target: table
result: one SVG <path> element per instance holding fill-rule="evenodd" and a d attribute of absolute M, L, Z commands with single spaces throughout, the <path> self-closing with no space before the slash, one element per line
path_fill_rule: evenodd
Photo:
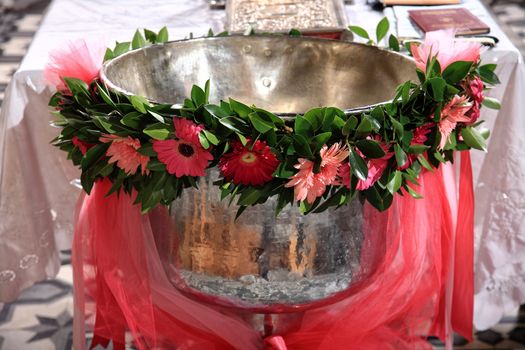
<path fill-rule="evenodd" d="M 45 85 L 42 74 L 49 52 L 71 40 L 81 38 L 106 42 L 130 40 L 137 26 L 157 30 L 167 24 L 171 39 L 184 38 L 191 32 L 196 36 L 205 35 L 210 27 L 217 32 L 222 30 L 225 16 L 224 11 L 212 11 L 205 0 L 156 0 L 150 1 L 130 0 L 123 2 L 108 0 L 54 0 L 25 58 L 7 90 L 0 118 L 0 303 L 14 300 L 22 290 L 38 280 L 55 277 L 59 267 L 57 250 L 70 248 L 74 205 L 80 190 L 75 185 L 78 172 L 65 158 L 63 153 L 50 145 L 49 141 L 55 137 L 57 130 L 49 126 L 48 99 L 52 92 Z M 486 21 L 500 40 L 498 47 L 482 54 L 483 61 L 499 63 L 498 72 L 502 83 L 490 93 L 503 101 L 503 108 L 499 112 L 484 110 L 483 117 L 493 131 L 487 154 L 473 151 L 476 197 L 476 280 L 475 325 L 478 329 L 484 329 L 496 323 L 505 312 L 525 301 L 525 220 L 525 187 L 520 181 L 525 174 L 525 157 L 519 157 L 525 135 L 525 68 L 522 56 L 477 0 L 466 0 L 466 4 Z M 355 5 L 346 6 L 349 22 L 371 30 L 383 15 L 370 9 L 362 0 L 358 0 Z M 391 11 L 387 15 L 400 23 L 404 20 Z"/>

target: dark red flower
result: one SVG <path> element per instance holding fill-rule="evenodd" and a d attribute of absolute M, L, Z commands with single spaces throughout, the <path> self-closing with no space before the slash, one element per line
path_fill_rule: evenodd
<path fill-rule="evenodd" d="M 220 160 L 218 165 L 222 173 L 227 180 L 236 184 L 255 185 L 253 186 L 264 184 L 272 179 L 272 175 L 279 165 L 279 161 L 264 141 L 257 140 L 250 150 L 250 139 L 245 147 L 240 141 L 234 141 L 231 145 L 233 149 L 228 153 L 223 155 Z"/>
<path fill-rule="evenodd" d="M 479 119 L 480 115 L 480 106 L 483 101 L 484 97 L 483 93 L 484 85 L 482 81 L 478 76 L 473 79 L 469 79 L 467 82 L 465 87 L 470 100 L 472 101 L 472 105 L 470 109 L 465 115 L 471 119 L 465 124 L 473 124 Z"/>
<path fill-rule="evenodd" d="M 416 145 L 423 145 L 428 139 L 428 134 L 431 130 L 433 123 L 428 123 L 424 125 L 417 128 L 414 132 L 413 138 L 411 142 L 411 146 Z M 405 170 L 417 159 L 418 155 L 416 154 L 408 154 L 407 161 L 404 165 L 398 168 L 400 170 Z"/>
<path fill-rule="evenodd" d="M 71 141 L 74 146 L 78 147 L 82 154 L 85 155 L 88 150 L 95 145 L 81 140 L 76 136 L 73 136 Z"/>

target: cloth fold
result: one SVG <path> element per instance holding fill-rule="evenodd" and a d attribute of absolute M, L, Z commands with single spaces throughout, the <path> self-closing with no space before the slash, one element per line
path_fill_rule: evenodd
<path fill-rule="evenodd" d="M 105 196 L 112 184 L 107 180 L 97 182 L 90 195 L 83 195 L 78 204 L 73 259 L 75 279 L 75 349 L 85 349 L 84 328 L 86 315 L 96 314 L 93 331 L 95 335 L 94 344 L 106 344 L 109 339 L 117 346 L 123 346 L 125 331 L 130 332 L 135 346 L 140 350 L 153 349 L 228 349 L 321 350 L 346 349 L 432 349 L 426 341 L 426 335 L 433 334 L 446 339 L 448 322 L 465 336 L 472 328 L 472 291 L 470 287 L 472 266 L 454 267 L 455 276 L 460 279 L 449 285 L 450 259 L 467 263 L 471 258 L 469 247 L 472 237 L 470 217 L 473 211 L 472 190 L 460 188 L 458 219 L 464 224 L 454 227 L 442 169 L 431 172 L 422 172 L 416 189 L 424 199 L 415 199 L 407 194 L 396 195 L 391 208 L 381 213 L 369 205 L 364 205 L 363 244 L 361 250 L 361 265 L 352 284 L 334 303 L 303 312 L 301 317 L 289 318 L 286 330 L 265 335 L 253 328 L 241 307 L 226 310 L 193 300 L 182 294 L 171 283 L 165 269 L 176 268 L 167 261 L 177 242 L 169 241 L 174 229 L 166 208 L 160 207 L 143 216 L 138 206 L 133 204 L 134 195 L 123 193 Z M 464 154 L 461 172 L 461 186 L 469 186 L 468 154 Z M 447 312 L 446 291 L 454 286 L 452 322 Z M 94 308 L 88 308 L 90 299 L 95 301 Z M 457 241 L 454 246 L 454 231 Z"/>

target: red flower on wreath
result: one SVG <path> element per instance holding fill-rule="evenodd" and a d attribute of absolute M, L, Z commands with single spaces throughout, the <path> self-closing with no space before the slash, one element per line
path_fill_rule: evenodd
<path fill-rule="evenodd" d="M 465 88 L 469 97 L 472 102 L 472 106 L 470 110 L 466 114 L 470 119 L 467 124 L 473 124 L 479 119 L 480 115 L 480 106 L 484 99 L 483 88 L 484 90 L 484 85 L 482 81 L 478 76 L 473 79 L 468 79 L 465 85 Z"/>
<path fill-rule="evenodd" d="M 337 184 L 337 179 L 338 171 L 343 160 L 348 157 L 348 149 L 337 142 L 329 148 L 326 144 L 320 150 L 321 162 L 319 172 L 314 172 L 314 162 L 307 159 L 299 158 L 299 163 L 294 166 L 299 171 L 291 177 L 289 182 L 284 187 L 294 187 L 294 193 L 296 200 L 301 201 L 305 200 L 309 203 L 313 203 L 316 198 L 323 195 L 328 185 Z"/>
<path fill-rule="evenodd" d="M 85 155 L 89 149 L 93 147 L 95 145 L 81 140 L 76 136 L 73 136 L 71 140 L 73 145 L 79 148 L 79 149 L 83 155 Z"/>
<path fill-rule="evenodd" d="M 131 175 L 135 174 L 139 166 L 141 167 L 141 174 L 148 174 L 149 172 L 147 165 L 149 161 L 149 157 L 141 154 L 137 151 L 141 146 L 140 141 L 131 137 L 131 136 L 126 137 L 116 136 L 118 135 L 103 134 L 99 141 L 106 143 L 111 143 L 106 153 L 109 158 L 108 163 L 116 163 L 118 167 L 125 171 L 127 174 Z"/>
<path fill-rule="evenodd" d="M 218 165 L 223 175 L 228 181 L 232 180 L 236 184 L 252 185 L 255 186 L 263 184 L 269 181 L 273 178 L 273 174 L 279 165 L 279 161 L 275 155 L 270 149 L 266 142 L 258 140 L 252 145 L 249 139 L 246 147 L 241 142 L 236 140 L 231 145 L 233 149 L 228 153 L 223 155 L 220 160 Z"/>
<path fill-rule="evenodd" d="M 416 128 L 410 146 L 418 145 L 423 145 L 428 139 L 428 134 L 431 130 L 434 124 L 432 123 L 428 123 Z M 417 159 L 418 155 L 416 154 L 407 154 L 407 162 L 402 166 L 397 169 L 401 170 L 405 170 Z"/>
<path fill-rule="evenodd" d="M 177 177 L 190 176 L 204 176 L 209 161 L 213 160 L 212 154 L 203 148 L 199 141 L 198 135 L 204 129 L 204 125 L 198 125 L 187 119 L 176 117 L 173 120 L 177 140 L 157 140 L 153 142 L 153 149 L 157 152 L 159 161 L 166 164 L 168 173 L 173 174 Z"/>

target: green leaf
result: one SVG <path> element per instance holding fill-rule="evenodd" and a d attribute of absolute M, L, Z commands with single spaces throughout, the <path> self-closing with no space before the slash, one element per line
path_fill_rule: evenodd
<path fill-rule="evenodd" d="M 409 186 L 407 185 L 406 184 L 405 188 L 412 197 L 416 199 L 421 199 L 424 197 L 418 193 Z"/>
<path fill-rule="evenodd" d="M 492 85 L 496 85 L 500 83 L 500 81 L 498 77 L 495 73 L 494 71 L 497 66 L 496 64 L 489 64 L 481 66 L 478 69 L 481 80 L 486 83 Z"/>
<path fill-rule="evenodd" d="M 211 132 L 206 130 L 203 130 L 200 132 L 204 133 L 204 134 L 210 143 L 214 145 L 218 145 L 220 142 L 216 135 Z"/>
<path fill-rule="evenodd" d="M 199 86 L 195 85 L 193 85 L 191 92 L 191 98 L 194 103 L 196 107 L 198 107 L 207 103 L 205 91 L 200 88 Z"/>
<path fill-rule="evenodd" d="M 407 156 L 403 149 L 398 145 L 400 144 L 395 144 L 394 147 L 395 156 L 397 164 L 401 167 L 402 166 L 407 162 Z"/>
<path fill-rule="evenodd" d="M 216 105 L 210 104 L 204 106 L 204 109 L 213 116 L 218 119 L 225 118 L 229 117 L 228 113 L 227 113 L 220 107 Z"/>
<path fill-rule="evenodd" d="M 349 26 L 348 28 L 354 33 L 359 36 L 366 39 L 370 39 L 368 34 L 366 30 L 364 28 L 357 26 Z"/>
<path fill-rule="evenodd" d="M 146 111 L 158 121 L 158 122 L 165 123 L 164 117 L 163 117 L 155 112 L 150 110 Z"/>
<path fill-rule="evenodd" d="M 153 159 L 148 162 L 147 168 L 152 171 L 159 172 L 166 171 L 166 165 L 158 160 L 157 159 Z"/>
<path fill-rule="evenodd" d="M 373 109 L 370 114 L 371 114 L 372 117 L 379 122 L 382 123 L 384 122 L 384 113 L 382 107 L 378 106 Z"/>
<path fill-rule="evenodd" d="M 483 106 L 493 109 L 499 110 L 501 108 L 501 104 L 500 103 L 497 99 L 489 97 L 485 97 L 482 102 Z"/>
<path fill-rule="evenodd" d="M 386 155 L 385 154 L 385 153 L 379 142 L 372 140 L 365 139 L 363 140 L 357 141 L 356 144 L 357 148 L 368 158 L 380 158 Z"/>
<path fill-rule="evenodd" d="M 422 166 L 426 169 L 430 171 L 433 171 L 433 169 L 432 167 L 424 155 L 425 154 L 420 154 L 417 159 Z"/>
<path fill-rule="evenodd" d="M 313 159 L 314 157 L 309 144 L 307 140 L 304 136 L 296 134 L 297 135 L 293 135 L 293 143 L 295 151 L 301 156 L 309 159 Z"/>
<path fill-rule="evenodd" d="M 242 118 L 247 118 L 249 114 L 253 112 L 251 108 L 246 105 L 231 98 L 230 97 L 229 101 L 231 109 Z"/>
<path fill-rule="evenodd" d="M 392 117 L 390 117 L 390 120 L 394 128 L 394 130 L 399 140 L 403 138 L 404 131 L 404 128 L 402 124 L 398 121 Z"/>
<path fill-rule="evenodd" d="M 105 52 L 105 54 L 103 60 L 105 62 L 114 58 L 115 56 L 114 52 L 109 48 L 107 48 Z"/>
<path fill-rule="evenodd" d="M 398 52 L 400 51 L 400 47 L 398 39 L 393 35 L 391 34 L 389 37 L 389 48 L 394 51 Z"/>
<path fill-rule="evenodd" d="M 320 150 L 322 147 L 322 146 L 326 144 L 332 135 L 332 132 L 326 132 L 317 135 L 312 139 L 312 143 L 316 145 L 317 145 L 316 150 L 316 152 Z"/>
<path fill-rule="evenodd" d="M 313 130 L 316 131 L 321 127 L 323 120 L 324 116 L 324 112 L 323 108 L 314 108 L 305 113 L 304 118 L 309 121 L 312 126 Z"/>
<path fill-rule="evenodd" d="M 105 153 L 109 147 L 111 143 L 102 143 L 94 146 L 89 149 L 84 156 L 81 161 L 81 167 L 83 171 L 84 172 L 101 158 Z"/>
<path fill-rule="evenodd" d="M 342 130 L 342 134 L 347 137 L 350 133 L 350 131 L 355 130 L 356 127 L 358 123 L 358 119 L 355 116 L 351 115 L 345 123 Z"/>
<path fill-rule="evenodd" d="M 264 134 L 270 130 L 274 129 L 275 127 L 273 123 L 261 118 L 256 112 L 254 112 L 249 114 L 249 118 L 252 124 L 257 131 Z"/>
<path fill-rule="evenodd" d="M 321 128 L 324 131 L 331 131 L 334 123 L 335 118 L 338 116 L 343 116 L 344 118 L 344 112 L 336 108 L 332 107 L 327 107 L 329 108 L 325 108 L 325 110 Z"/>
<path fill-rule="evenodd" d="M 117 43 L 115 47 L 114 52 L 115 57 L 117 57 L 129 51 L 130 46 L 130 42 L 123 42 L 121 43 Z"/>
<path fill-rule="evenodd" d="M 115 109 L 116 109 L 116 105 L 112 100 L 108 93 L 106 91 L 101 85 L 97 83 L 98 88 L 98 92 L 99 92 L 104 102 Z"/>
<path fill-rule="evenodd" d="M 377 209 L 380 211 L 386 210 L 391 204 L 393 199 L 393 195 L 387 190 L 380 190 L 377 186 L 373 186 L 366 190 L 365 193 L 366 199 Z"/>
<path fill-rule="evenodd" d="M 439 77 L 435 77 L 428 80 L 432 88 L 432 95 L 435 101 L 440 102 L 442 102 L 444 97 L 444 92 L 447 85 L 446 81 L 443 79 Z"/>
<path fill-rule="evenodd" d="M 401 172 L 396 170 L 393 174 L 392 178 L 390 180 L 387 184 L 386 188 L 389 192 L 393 194 L 397 192 L 400 188 L 402 183 L 402 174 Z"/>
<path fill-rule="evenodd" d="M 409 148 L 408 153 L 413 154 L 420 154 L 426 151 L 429 147 L 429 146 L 418 144 L 414 144 L 416 145 L 410 145 Z"/>
<path fill-rule="evenodd" d="M 368 168 L 366 163 L 360 155 L 351 147 L 349 149 L 349 160 L 351 171 L 355 176 L 363 181 L 367 179 L 368 173 Z"/>
<path fill-rule="evenodd" d="M 288 35 L 294 37 L 298 37 L 302 36 L 302 33 L 297 29 L 292 28 L 289 32 Z"/>
<path fill-rule="evenodd" d="M 134 111 L 125 115 L 120 121 L 120 123 L 133 129 L 139 129 L 141 126 L 141 122 L 142 114 L 138 112 Z"/>
<path fill-rule="evenodd" d="M 470 127 L 465 127 L 461 132 L 464 141 L 468 146 L 479 150 L 486 151 L 487 149 L 485 138 L 483 136 L 477 129 Z"/>
<path fill-rule="evenodd" d="M 239 133 L 236 133 L 236 134 L 243 146 L 246 146 L 247 142 L 247 141 L 246 137 Z"/>
<path fill-rule="evenodd" d="M 295 117 L 294 125 L 294 129 L 296 133 L 304 136 L 307 137 L 311 136 L 313 130 L 312 126 L 310 122 L 304 118 L 300 116 Z"/>
<path fill-rule="evenodd" d="M 165 124 L 161 123 L 157 123 L 149 126 L 143 130 L 143 133 L 157 140 L 165 140 L 168 138 L 169 134 L 170 133 Z"/>
<path fill-rule="evenodd" d="M 133 95 L 129 97 L 131 103 L 136 110 L 144 114 L 148 113 L 147 112 L 145 105 L 149 105 L 149 103 L 144 97 L 140 96 Z"/>
<path fill-rule="evenodd" d="M 208 140 L 205 135 L 202 132 L 198 134 L 199 141 L 202 146 L 204 149 L 208 149 L 210 148 L 210 144 Z"/>
<path fill-rule="evenodd" d="M 258 189 L 251 187 L 250 187 L 241 193 L 240 197 L 237 204 L 242 206 L 246 206 L 255 204 L 259 199 L 261 196 L 262 192 Z"/>
<path fill-rule="evenodd" d="M 79 79 L 75 78 L 71 78 L 65 77 L 63 79 L 66 84 L 73 95 L 84 95 L 88 97 L 90 97 L 88 85 L 83 81 Z"/>
<path fill-rule="evenodd" d="M 152 43 L 156 43 L 157 38 L 157 34 L 154 32 L 148 29 L 144 29 L 145 38 Z"/>
<path fill-rule="evenodd" d="M 451 64 L 443 71 L 442 75 L 445 80 L 451 84 L 455 84 L 466 78 L 472 66 L 473 62 L 463 61 L 456 61 Z"/>
<path fill-rule="evenodd" d="M 168 41 L 168 32 L 167 27 L 162 27 L 157 36 L 157 43 L 164 43 Z"/>
<path fill-rule="evenodd" d="M 143 36 L 138 29 L 137 29 L 132 40 L 132 49 L 136 49 L 144 47 L 147 44 Z"/>
<path fill-rule="evenodd" d="M 356 131 L 361 134 L 368 134 L 372 131 L 373 127 L 371 121 L 363 115 L 363 116 L 360 123 L 359 124 Z"/>
<path fill-rule="evenodd" d="M 384 17 L 378 24 L 376 28 L 376 35 L 377 43 L 379 43 L 386 35 L 389 29 L 390 24 L 387 18 L 388 17 Z"/>

